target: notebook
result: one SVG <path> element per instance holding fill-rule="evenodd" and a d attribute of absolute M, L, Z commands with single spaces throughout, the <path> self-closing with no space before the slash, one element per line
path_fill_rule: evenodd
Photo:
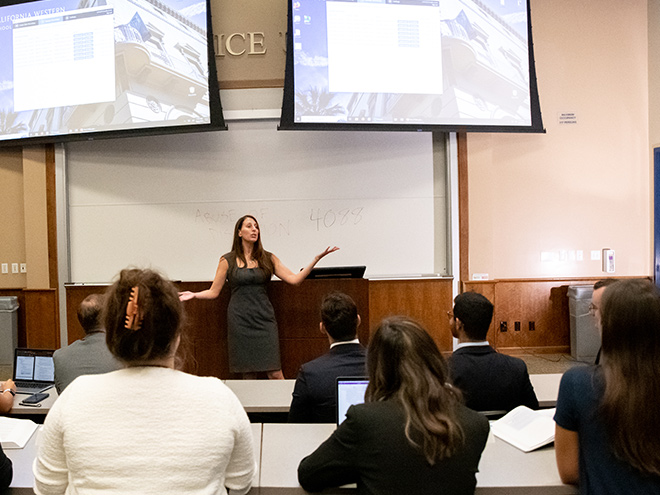
<path fill-rule="evenodd" d="M 338 377 L 336 383 L 337 411 L 337 425 L 341 424 L 346 417 L 346 413 L 351 405 L 363 403 L 365 399 L 365 394 L 369 381 L 367 377 Z"/>
<path fill-rule="evenodd" d="M 16 348 L 14 355 L 14 370 L 13 379 L 16 385 L 17 393 L 28 394 L 33 394 L 40 391 L 54 386 L 54 367 L 53 356 L 54 350 L 21 348 Z"/>

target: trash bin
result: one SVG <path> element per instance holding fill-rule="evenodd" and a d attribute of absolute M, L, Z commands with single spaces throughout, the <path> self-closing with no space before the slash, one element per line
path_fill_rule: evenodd
<path fill-rule="evenodd" d="M 596 324 L 594 317 L 589 314 L 589 307 L 592 301 L 593 285 L 576 285 L 568 287 L 569 308 L 570 320 L 570 339 L 571 355 L 574 359 L 591 363 L 594 362 L 601 345 L 601 336 Z"/>
<path fill-rule="evenodd" d="M 0 298 L 0 368 L 5 368 L 13 371 L 13 360 L 14 350 L 18 344 L 18 323 L 17 312 L 19 306 L 17 296 L 6 296 Z M 2 376 L 0 380 L 4 379 Z"/>

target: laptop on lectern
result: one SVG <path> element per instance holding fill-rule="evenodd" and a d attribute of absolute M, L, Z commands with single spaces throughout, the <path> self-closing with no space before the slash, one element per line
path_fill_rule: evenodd
<path fill-rule="evenodd" d="M 53 356 L 54 350 L 42 349 L 16 348 L 14 354 L 13 381 L 16 383 L 17 393 L 28 394 L 33 394 L 50 387 L 54 386 L 54 365 Z"/>

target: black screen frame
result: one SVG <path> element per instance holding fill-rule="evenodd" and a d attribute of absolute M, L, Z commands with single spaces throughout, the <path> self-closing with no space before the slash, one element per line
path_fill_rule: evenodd
<path fill-rule="evenodd" d="M 106 130 L 95 132 L 56 134 L 45 136 L 34 136 L 0 140 L 0 148 L 27 145 L 53 144 L 80 141 L 92 141 L 100 139 L 110 139 L 132 137 L 165 135 L 217 131 L 224 131 L 228 130 L 224 117 L 222 108 L 215 56 L 212 22 L 211 1 L 205 0 L 206 6 L 207 49 L 210 123 L 205 124 L 169 125 L 157 125 L 115 130 Z M 31 3 L 40 0 L 0 0 L 0 7 Z"/>
<path fill-rule="evenodd" d="M 527 26 L 530 85 L 530 103 L 531 125 L 525 126 L 458 124 L 423 124 L 413 123 L 409 124 L 397 123 L 385 124 L 363 123 L 323 123 L 295 122 L 295 104 L 293 38 L 293 0 L 288 0 L 286 54 L 285 75 L 281 117 L 277 129 L 283 131 L 293 130 L 322 131 L 357 131 L 432 132 L 473 132 L 496 133 L 546 133 L 542 119 L 535 66 L 534 49 L 532 34 L 531 0 L 527 0 L 527 10 L 528 22 Z"/>

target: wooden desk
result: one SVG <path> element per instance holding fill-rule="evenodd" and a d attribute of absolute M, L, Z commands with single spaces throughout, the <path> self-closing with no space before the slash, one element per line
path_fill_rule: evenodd
<path fill-rule="evenodd" d="M 262 435 L 263 425 L 259 423 L 251 423 L 252 432 L 253 436 L 253 445 L 254 453 L 257 464 L 257 471 L 253 485 L 255 487 L 259 487 L 259 484 L 261 476 L 261 469 L 262 447 Z"/>
<path fill-rule="evenodd" d="M 40 402 L 40 407 L 24 406 L 20 405 L 21 401 L 29 396 L 29 394 L 25 394 L 17 393 L 15 397 L 13 406 L 9 413 L 10 416 L 18 417 L 25 416 L 45 416 L 53 405 L 58 396 L 56 388 L 52 387 L 45 392 L 49 394 L 49 397 Z"/>
<path fill-rule="evenodd" d="M 563 374 L 559 373 L 554 374 L 534 374 L 530 375 L 530 380 L 534 389 L 541 408 L 552 408 L 556 406 L 560 381 Z"/>
<path fill-rule="evenodd" d="M 306 493 L 299 485 L 297 479 L 297 468 L 301 459 L 310 453 L 333 432 L 336 427 L 332 424 L 252 424 L 255 455 L 258 462 L 258 469 L 251 494 L 272 495 L 297 495 Z M 547 447 L 527 454 L 490 435 L 479 466 L 480 471 L 477 475 L 477 494 L 499 495 L 538 494 L 574 495 L 578 493 L 576 487 L 562 484 L 557 473 L 553 446 Z M 40 429 L 36 431 L 24 449 L 9 450 L 5 451 L 14 464 L 14 477 L 9 494 L 14 495 L 30 494 L 33 483 L 32 466 L 37 451 L 36 446 Z M 327 493 L 353 493 L 350 488 L 329 489 Z"/>
<path fill-rule="evenodd" d="M 23 449 L 3 449 L 8 458 L 11 459 L 13 466 L 13 477 L 10 487 L 23 488 L 31 488 L 34 483 L 34 478 L 32 470 L 32 465 L 37 453 L 37 442 L 42 428 L 40 425 L 36 430 L 26 445 Z"/>
<path fill-rule="evenodd" d="M 288 380 L 225 380 L 224 382 L 236 395 L 247 413 L 288 413 L 290 406 L 295 380 L 290 379 Z"/>
<path fill-rule="evenodd" d="M 9 449 L 3 450 L 12 461 L 13 465 L 13 477 L 9 493 L 13 495 L 28 493 L 33 493 L 32 488 L 34 484 L 34 479 L 32 466 L 37 454 L 38 435 L 39 435 L 42 427 L 39 427 L 32 436 L 29 441 L 23 449 Z M 253 486 L 258 487 L 261 476 L 260 471 L 262 441 L 262 424 L 251 424 L 253 439 L 253 445 L 255 457 L 257 461 L 257 472 Z"/>
<path fill-rule="evenodd" d="M 286 380 L 225 380 L 225 384 L 235 393 L 248 413 L 288 413 L 292 398 L 292 394 L 295 383 L 294 379 Z M 529 376 L 541 408 L 551 408 L 556 406 L 559 384 L 563 374 L 533 374 Z"/>
<path fill-rule="evenodd" d="M 577 487 L 562 484 L 556 468 L 554 448 L 551 446 L 526 454 L 490 434 L 479 467 L 480 471 L 477 475 L 477 494 L 578 494 Z M 291 488 L 286 493 L 307 493 L 298 485 L 297 468 L 301 459 L 310 453 L 334 431 L 335 426 L 331 424 L 263 424 L 263 431 L 261 473 L 260 483 L 262 487 Z"/>

